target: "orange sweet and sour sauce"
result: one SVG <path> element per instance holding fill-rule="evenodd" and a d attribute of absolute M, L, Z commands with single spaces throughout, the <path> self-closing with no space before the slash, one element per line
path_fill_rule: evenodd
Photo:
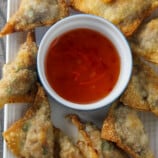
<path fill-rule="evenodd" d="M 46 57 L 45 62 L 45 71 L 48 81 L 51 86 L 59 95 L 67 100 L 77 103 L 91 103 L 96 101 L 108 95 L 115 85 L 116 81 L 117 82 L 120 71 L 120 59 L 116 49 L 112 43 L 104 36 L 98 32 L 88 29 L 84 29 L 80 28 L 82 29 L 77 29 L 67 32 L 54 40 L 51 44 Z"/>

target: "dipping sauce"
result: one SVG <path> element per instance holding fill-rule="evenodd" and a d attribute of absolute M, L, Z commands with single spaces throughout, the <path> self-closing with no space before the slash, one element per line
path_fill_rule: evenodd
<path fill-rule="evenodd" d="M 52 42 L 46 56 L 45 63 L 45 71 L 47 79 L 50 85 L 56 92 L 60 96 L 69 101 L 76 103 L 86 103 L 84 104 L 92 103 L 99 100 L 106 96 L 111 92 L 115 85 L 118 79 L 120 71 L 120 59 L 118 53 L 116 49 L 109 39 L 104 36 L 98 32 L 88 29 L 76 29 L 65 33 L 53 41 Z"/>

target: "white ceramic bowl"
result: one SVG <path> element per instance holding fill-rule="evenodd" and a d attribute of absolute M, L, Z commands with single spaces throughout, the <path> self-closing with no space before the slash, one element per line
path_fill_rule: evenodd
<path fill-rule="evenodd" d="M 125 89 L 129 81 L 131 75 L 132 69 L 132 57 L 130 48 L 125 38 L 121 32 L 112 24 L 108 21 L 102 18 L 96 16 L 83 14 L 80 14 L 76 15 L 70 16 L 61 20 L 55 24 L 47 31 L 42 40 L 40 44 L 38 53 L 37 58 L 37 66 L 39 77 L 44 87 L 51 97 L 52 97 L 56 100 L 63 105 L 74 109 L 81 110 L 93 110 L 107 106 L 111 103 L 118 98 Z M 64 33 L 77 28 L 88 28 L 99 32 L 107 37 L 113 44 L 117 50 L 120 57 L 120 74 L 118 80 L 113 89 L 107 96 L 100 100 L 96 102 L 88 104 L 79 104 L 71 102 L 67 100 L 66 100 L 57 94 L 52 88 L 48 82 L 45 73 L 45 67 L 44 69 L 45 58 L 49 47 L 52 41 Z"/>

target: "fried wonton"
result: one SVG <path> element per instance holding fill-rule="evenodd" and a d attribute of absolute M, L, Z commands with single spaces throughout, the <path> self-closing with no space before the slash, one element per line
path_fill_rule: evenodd
<path fill-rule="evenodd" d="M 84 158 L 84 157 L 77 146 L 73 143 L 73 141 L 60 130 L 55 128 L 55 138 L 54 151 L 55 149 L 54 154 L 54 158 Z"/>
<path fill-rule="evenodd" d="M 137 28 L 145 17 L 146 17 L 154 10 L 158 7 L 158 0 L 113 0 L 112 2 L 108 3 L 103 1 L 105 0 L 71 0 L 71 6 L 76 9 L 80 11 L 85 13 L 92 14 L 102 17 L 110 21 L 114 24 L 127 36 L 131 35 Z"/>
<path fill-rule="evenodd" d="M 139 58 L 137 57 L 134 58 L 134 63 L 132 76 L 130 81 L 125 91 L 122 96 L 121 95 L 120 101 L 124 103 L 124 104 L 136 109 L 146 111 L 151 111 L 155 114 L 158 115 L 158 75 L 149 65 Z"/>
<path fill-rule="evenodd" d="M 158 18 L 156 18 L 142 24 L 139 28 L 133 35 L 134 36 L 130 37 L 129 41 L 132 48 L 133 52 L 134 53 L 143 57 L 147 60 L 158 64 L 158 50 L 157 46 L 158 42 Z"/>
<path fill-rule="evenodd" d="M 129 158 L 129 156 L 125 153 L 127 152 L 125 152 L 121 149 L 119 148 L 113 143 L 109 141 L 102 139 L 102 150 L 104 158 Z"/>
<path fill-rule="evenodd" d="M 77 128 L 78 130 L 78 134 L 77 145 L 79 148 L 81 152 L 84 156 L 86 158 L 99 158 L 99 153 L 95 149 L 92 142 L 90 138 L 85 130 L 84 124 L 81 123 L 79 119 L 76 115 L 69 115 L 67 116 Z"/>
<path fill-rule="evenodd" d="M 103 139 L 111 141 L 115 143 L 116 143 L 116 145 L 126 151 L 130 155 L 134 158 L 152 158 L 154 157 L 149 147 L 149 144 L 147 134 L 145 133 L 143 125 L 137 114 L 135 110 L 127 106 L 126 106 L 119 102 L 115 102 L 110 109 L 110 110 L 106 119 L 105 119 L 102 127 L 101 136 Z"/>
<path fill-rule="evenodd" d="M 80 135 L 78 139 L 78 143 L 81 143 L 82 141 L 83 146 L 79 148 L 83 151 L 86 156 L 84 157 L 94 157 L 103 158 L 103 157 L 107 158 L 111 158 L 115 157 L 120 158 L 128 158 L 127 154 L 120 149 L 118 148 L 112 143 L 105 140 L 101 139 L 101 132 L 94 124 L 90 123 L 81 123 L 80 119 L 75 115 L 68 115 L 68 118 L 71 119 L 71 120 L 78 129 L 79 131 L 79 135 Z M 89 148 L 92 150 L 90 155 L 87 149 Z M 87 154 L 88 152 L 89 154 L 89 155 Z"/>
<path fill-rule="evenodd" d="M 21 0 L 21 2 L 18 10 L 9 20 L 1 31 L 0 33 L 0 37 L 14 32 L 30 30 L 40 26 L 47 26 L 51 25 L 57 21 L 68 15 L 68 8 L 66 4 L 65 0 L 27 0 Z"/>
<path fill-rule="evenodd" d="M 25 158 L 33 158 L 31 157 L 38 158 L 53 158 L 54 150 L 53 151 L 54 145 L 54 136 L 52 123 L 50 114 L 51 114 L 50 110 L 50 106 L 48 102 L 48 100 L 42 87 L 39 86 L 37 94 L 34 103 L 27 111 L 24 116 L 13 124 L 8 130 L 3 133 L 3 136 L 6 142 L 8 147 L 12 152 L 14 155 L 20 158 L 22 157 Z"/>
<path fill-rule="evenodd" d="M 1 107 L 6 103 L 25 102 L 32 102 L 36 93 L 36 84 L 37 80 L 36 69 L 36 62 L 37 48 L 36 44 L 33 40 L 33 37 L 32 33 L 28 33 L 27 40 L 20 48 L 15 60 L 9 63 L 4 65 L 3 70 L 3 76 L 1 80 L 0 81 L 0 107 Z"/>

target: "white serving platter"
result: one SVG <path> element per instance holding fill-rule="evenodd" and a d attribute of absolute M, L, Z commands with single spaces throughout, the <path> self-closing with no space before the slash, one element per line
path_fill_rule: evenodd
<path fill-rule="evenodd" d="M 102 122 L 106 116 L 107 109 L 101 109 L 96 111 L 92 111 L 88 112 L 78 111 L 64 107 L 51 98 L 50 101 L 52 113 L 52 120 L 55 126 L 59 128 L 65 132 L 65 133 L 71 137 L 75 138 L 76 134 L 77 133 L 75 128 L 65 120 L 65 115 L 69 113 L 73 113 L 77 114 L 84 120 L 93 122 L 99 126 L 100 128 L 102 124 Z M 155 155 L 155 158 L 158 158 L 158 149 L 157 151 L 158 143 L 158 117 L 157 117 L 150 113 L 146 113 L 142 112 L 141 114 L 140 112 L 140 117 L 144 124 L 147 135 L 148 134 L 150 141 L 150 145 Z M 5 105 L 4 110 L 4 131 L 13 123 L 23 115 L 25 110 L 27 109 L 27 104 L 23 103 L 25 104 L 19 104 Z M 24 42 L 26 38 L 26 34 L 24 33 L 17 33 L 7 36 L 6 55 L 6 58 L 7 56 L 6 62 L 13 60 L 18 50 L 20 45 Z M 7 12 L 8 14 L 7 19 L 16 11 L 19 5 L 20 1 L 21 0 L 8 0 L 8 5 Z M 36 40 L 38 44 L 40 43 L 41 39 L 48 28 L 44 27 L 46 28 L 38 28 L 36 31 Z M 3 158 L 15 158 L 11 152 L 8 149 L 4 140 Z"/>

